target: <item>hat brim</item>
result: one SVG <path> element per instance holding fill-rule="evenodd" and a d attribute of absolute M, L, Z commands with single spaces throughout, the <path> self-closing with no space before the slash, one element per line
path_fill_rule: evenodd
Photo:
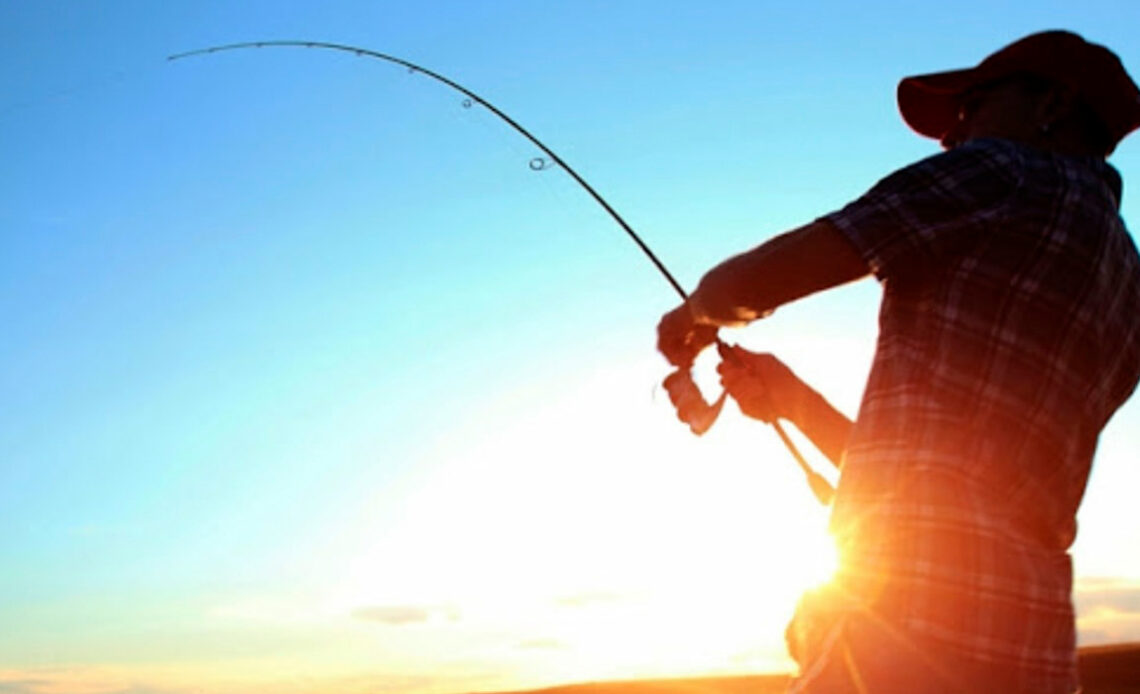
<path fill-rule="evenodd" d="M 964 92 L 986 79 L 977 67 L 908 77 L 900 81 L 897 92 L 898 105 L 902 118 L 913 130 L 922 135 L 937 139 L 943 138 L 957 122 L 960 98 Z"/>

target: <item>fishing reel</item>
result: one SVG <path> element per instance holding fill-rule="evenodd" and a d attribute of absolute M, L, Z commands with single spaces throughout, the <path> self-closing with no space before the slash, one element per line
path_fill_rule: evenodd
<path fill-rule="evenodd" d="M 720 415 L 728 395 L 727 391 L 723 391 L 719 397 L 711 403 L 706 400 L 702 392 L 693 379 L 691 367 L 677 369 L 664 379 L 662 384 L 668 394 L 677 414 L 678 419 L 688 425 L 693 434 L 699 436 L 708 431 Z M 723 360 L 735 361 L 736 357 L 723 341 L 717 339 L 715 343 L 719 354 Z"/>
<path fill-rule="evenodd" d="M 728 394 L 726 390 L 714 401 L 709 403 L 693 379 L 691 368 L 678 368 L 664 379 L 662 385 L 668 393 L 678 418 L 688 426 L 693 434 L 699 436 L 707 432 L 719 417 Z M 802 471 L 813 494 L 821 505 L 829 506 L 836 491 L 829 481 L 809 465 L 785 431 L 777 418 L 773 417 L 768 423 L 772 426 Z M 718 339 L 715 344 L 722 359 L 735 362 L 738 358 L 725 343 Z"/>

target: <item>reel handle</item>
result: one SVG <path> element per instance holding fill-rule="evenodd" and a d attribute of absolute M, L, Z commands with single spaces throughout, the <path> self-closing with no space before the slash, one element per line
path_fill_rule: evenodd
<path fill-rule="evenodd" d="M 727 392 L 723 392 L 715 402 L 709 404 L 693 380 L 691 370 L 679 368 L 665 378 L 662 385 L 668 393 L 679 419 L 688 425 L 693 434 L 700 436 L 709 430 L 719 416 L 727 397 Z"/>

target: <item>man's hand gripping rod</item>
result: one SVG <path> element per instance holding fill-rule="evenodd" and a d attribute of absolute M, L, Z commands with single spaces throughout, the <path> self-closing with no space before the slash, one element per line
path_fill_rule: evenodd
<path fill-rule="evenodd" d="M 722 409 L 727 396 L 726 390 L 712 403 L 707 402 L 692 378 L 691 369 L 679 368 L 664 380 L 663 384 L 676 408 L 695 435 L 701 436 L 714 424 Z M 834 489 L 828 481 L 808 464 L 777 418 L 773 418 L 770 423 L 803 472 L 814 495 L 821 504 L 829 505 L 834 495 Z M 714 341 L 718 352 L 722 359 L 738 365 L 739 359 L 719 337 Z M 756 376 L 767 397 L 767 386 L 758 372 Z M 687 301 L 687 295 L 681 290 L 682 297 Z"/>

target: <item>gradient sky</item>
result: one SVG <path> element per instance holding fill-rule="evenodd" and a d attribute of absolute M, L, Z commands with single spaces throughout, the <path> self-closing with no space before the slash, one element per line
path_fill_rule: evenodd
<path fill-rule="evenodd" d="M 899 121 L 892 96 L 901 75 L 970 65 L 1009 40 L 1043 28 L 1069 28 L 1110 46 L 1140 75 L 1140 5 L 1131 0 L 914 2 L 382 2 L 0 2 L 0 531 L 0 691 L 28 693 L 462 692 L 617 677 L 772 671 L 787 667 L 780 636 L 797 591 L 813 576 L 824 519 L 772 432 L 729 409 L 709 436 L 693 439 L 654 386 L 668 371 L 653 349 L 655 321 L 677 298 L 621 230 L 560 170 L 530 171 L 534 148 L 492 116 L 441 85 L 383 62 L 327 51 L 261 48 L 167 63 L 166 55 L 225 42 L 303 38 L 358 45 L 416 61 L 476 90 L 542 138 L 610 200 L 688 287 L 714 262 L 842 205 L 894 168 L 938 150 Z M 1081 517 L 1076 554 L 1082 643 L 1140 640 L 1140 525 L 1132 496 L 1139 486 L 1140 404 L 1130 402 L 1106 429 Z M 730 339 L 778 354 L 852 415 L 871 356 L 879 288 L 869 280 L 789 307 Z M 1140 135 L 1112 157 L 1126 180 L 1123 215 L 1137 228 Z"/>

